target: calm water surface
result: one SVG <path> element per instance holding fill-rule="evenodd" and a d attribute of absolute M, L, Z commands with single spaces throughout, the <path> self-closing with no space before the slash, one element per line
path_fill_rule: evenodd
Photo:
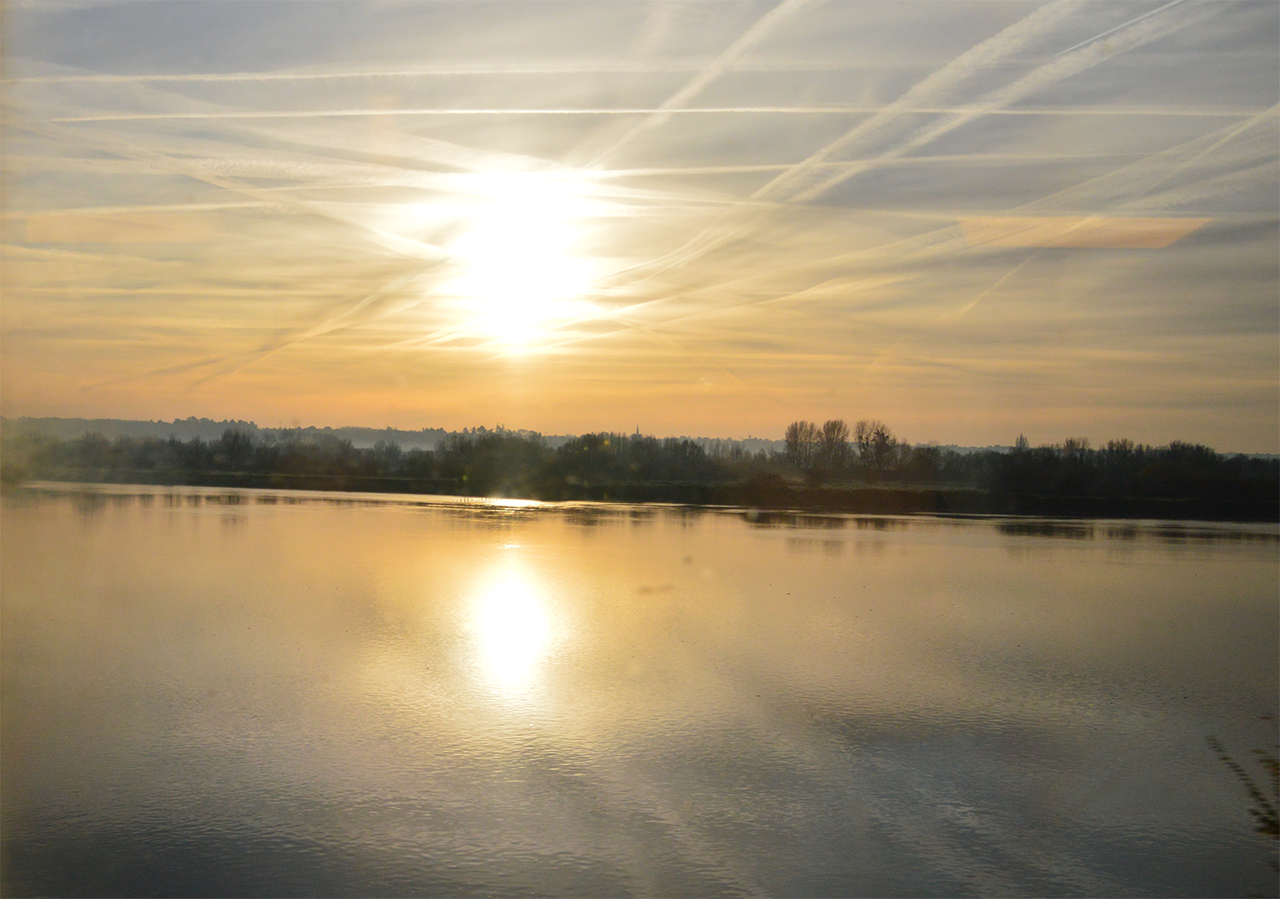
<path fill-rule="evenodd" d="M 1253 750 L 1276 746 L 1280 547 L 1275 526 L 778 516 L 615 505 L 555 507 L 343 495 L 162 488 L 48 488 L 10 492 L 1 506 L 3 894 L 324 895 L 728 895 L 1276 895 L 1276 842 L 1253 833 L 1249 795 L 1205 742 L 1212 735 L 1262 783 Z"/>

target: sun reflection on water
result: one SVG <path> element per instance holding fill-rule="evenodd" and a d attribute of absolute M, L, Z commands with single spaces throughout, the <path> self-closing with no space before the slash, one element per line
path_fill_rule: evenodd
<path fill-rule="evenodd" d="M 478 645 L 478 661 L 486 679 L 504 690 L 523 690 L 533 685 L 541 664 L 549 654 L 553 636 L 553 629 L 544 598 L 527 577 L 520 572 L 506 571 L 486 585 L 479 594 L 472 611 L 473 633 Z"/>

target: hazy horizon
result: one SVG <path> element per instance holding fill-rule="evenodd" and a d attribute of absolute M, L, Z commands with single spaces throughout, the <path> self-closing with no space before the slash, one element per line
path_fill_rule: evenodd
<path fill-rule="evenodd" d="M 1177 439 L 1242 453 L 1280 453 L 1280 5 L 1266 1 L 851 2 L 242 3 L 202 2 L 11 2 L 3 5 L 1 411 L 7 418 L 242 419 L 267 427 L 506 427 L 559 435 L 606 431 L 778 440 L 790 420 L 881 419 L 907 442 L 977 446 L 1125 438 L 1158 446 Z"/>
<path fill-rule="evenodd" d="M 98 416 L 20 416 L 6 420 L 101 421 L 112 422 L 123 425 L 153 425 L 203 423 L 219 426 L 241 422 L 262 431 L 302 430 L 357 431 L 383 432 L 387 430 L 409 434 L 425 432 L 464 433 L 470 431 L 481 431 L 535 434 L 547 438 L 570 438 L 593 433 L 629 435 L 635 433 L 647 438 L 709 441 L 722 440 L 738 442 L 757 441 L 783 445 L 785 440 L 781 429 L 777 435 L 752 433 L 741 435 L 697 432 L 673 433 L 656 433 L 637 428 L 609 427 L 580 431 L 549 432 L 500 422 L 494 423 L 479 422 L 454 428 L 431 424 L 401 426 L 352 424 L 322 424 L 298 420 L 272 423 L 242 418 L 215 418 L 194 415 L 169 418 L 132 419 Z M 1020 431 L 1013 439 L 985 444 L 963 444 L 927 438 L 915 439 L 895 432 L 894 436 L 910 446 L 936 446 L 968 449 L 1013 448 L 1017 438 L 1027 436 Z M 1228 456 L 1232 455 L 1275 456 L 1279 454 L 1241 450 L 1220 446 L 1209 446 L 1217 453 Z M 1131 439 L 1120 433 L 1097 440 L 1085 437 L 1091 447 L 1102 449 L 1109 440 Z M 1032 445 L 1061 445 L 1065 439 L 1078 439 L 1083 435 L 1070 435 L 1066 438 L 1046 440 Z M 846 421 L 851 427 L 856 422 Z M 1168 444 L 1147 444 L 1157 446 Z"/>

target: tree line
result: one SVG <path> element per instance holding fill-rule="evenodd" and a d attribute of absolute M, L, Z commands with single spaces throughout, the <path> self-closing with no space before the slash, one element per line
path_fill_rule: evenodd
<path fill-rule="evenodd" d="M 307 486 L 417 490 L 426 487 L 463 495 L 494 495 L 562 498 L 595 486 L 639 483 L 716 484 L 732 478 L 724 459 L 714 458 L 691 439 L 587 433 L 551 449 L 539 434 L 481 429 L 450 434 L 434 449 L 402 450 L 397 443 L 382 440 L 370 448 L 356 448 L 349 439 L 287 431 L 281 436 L 228 429 L 216 440 L 139 437 L 106 438 L 94 432 L 68 441 L 30 432 L 6 437 L 2 459 L 7 482 L 32 478 L 117 481 L 131 478 L 148 483 L 195 483 L 238 476 L 244 484 L 288 485 L 288 478 Z"/>
<path fill-rule="evenodd" d="M 1021 436 L 1012 448 L 962 452 L 933 445 L 910 445 L 879 420 L 860 420 L 851 427 L 834 418 L 820 425 L 799 419 L 786 427 L 784 450 L 748 452 L 731 440 L 706 448 L 689 439 L 598 433 L 581 435 L 553 448 L 537 433 L 479 429 L 450 434 L 434 449 L 403 449 L 391 440 L 358 449 L 348 439 L 300 431 L 265 434 L 229 428 L 216 440 L 86 435 L 68 440 L 30 432 L 5 433 L 0 462 L 6 484 L 28 479 L 371 490 L 533 498 L 651 500 L 856 509 L 869 505 L 889 511 L 981 511 L 1062 514 L 1144 514 L 1155 508 L 1140 501 L 1204 501 L 1195 509 L 1227 509 L 1233 505 L 1254 510 L 1248 517 L 1270 518 L 1280 498 L 1280 460 L 1220 454 L 1206 446 L 1180 442 L 1155 447 L 1117 439 L 1095 449 L 1083 437 L 1034 448 Z"/>
<path fill-rule="evenodd" d="M 1142 445 L 1126 439 L 1112 440 L 1094 449 L 1087 438 L 1079 437 L 1033 448 L 1021 434 L 1009 450 L 990 449 L 963 453 L 929 444 L 914 446 L 900 439 L 880 420 L 859 420 L 851 430 L 843 420 L 834 419 L 819 425 L 798 419 L 786 428 L 784 456 L 788 465 L 814 483 L 858 481 L 865 483 L 966 486 L 1011 495 L 1099 498 L 1104 497 L 1221 498 L 1280 497 L 1280 460 L 1218 453 L 1206 446 L 1178 441 L 1162 446 Z"/>

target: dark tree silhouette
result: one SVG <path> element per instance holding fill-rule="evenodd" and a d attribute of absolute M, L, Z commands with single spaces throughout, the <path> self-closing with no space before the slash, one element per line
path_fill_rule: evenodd
<path fill-rule="evenodd" d="M 828 471 L 834 473 L 841 473 L 847 468 L 849 455 L 849 439 L 850 431 L 848 426 L 842 419 L 832 419 L 825 422 L 820 432 L 821 458 L 821 464 Z"/>
<path fill-rule="evenodd" d="M 821 435 L 816 424 L 810 421 L 798 420 L 787 426 L 784 437 L 788 461 L 797 469 L 808 473 L 813 467 L 817 456 Z"/>
<path fill-rule="evenodd" d="M 892 432 L 882 421 L 862 419 L 855 424 L 854 438 L 860 463 L 866 471 L 879 475 L 885 473 L 896 464 L 899 444 Z"/>
<path fill-rule="evenodd" d="M 830 419 L 821 427 L 800 419 L 787 426 L 784 452 L 747 453 L 731 441 L 717 442 L 710 453 L 693 440 L 599 433 L 579 436 L 552 450 L 538 434 L 479 428 L 450 435 L 434 450 L 404 450 L 384 438 L 371 448 L 357 449 L 349 440 L 315 429 L 264 432 L 228 428 L 214 441 L 83 435 L 69 440 L 17 430 L 4 429 L 1 480 L 8 486 L 30 478 L 79 481 L 383 490 L 550 499 L 624 499 L 671 502 L 788 505 L 851 511 L 864 509 L 978 513 L 1177 518 L 1199 517 L 1273 521 L 1280 517 L 1280 459 L 1220 455 L 1206 446 L 1181 442 L 1158 448 L 1115 439 L 1094 450 L 1083 437 L 1034 448 L 1021 435 L 1012 448 L 965 452 L 901 442 L 883 422 L 863 419 L 855 425 L 852 446 L 843 420 Z M 804 473 L 807 485 L 795 485 L 794 473 Z"/>

